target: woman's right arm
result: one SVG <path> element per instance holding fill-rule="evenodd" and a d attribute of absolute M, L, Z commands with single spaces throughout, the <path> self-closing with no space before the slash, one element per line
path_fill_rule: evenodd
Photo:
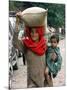
<path fill-rule="evenodd" d="M 16 16 L 16 29 L 14 33 L 13 39 L 13 43 L 14 47 L 21 51 L 22 51 L 23 47 L 23 42 L 22 44 L 21 40 L 18 39 L 19 29 L 18 30 L 19 24 L 19 20 L 20 22 L 19 16 L 20 18 L 20 13 L 17 13 Z"/>

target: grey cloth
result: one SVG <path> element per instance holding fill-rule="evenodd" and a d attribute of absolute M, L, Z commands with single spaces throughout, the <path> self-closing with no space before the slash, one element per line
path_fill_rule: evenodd
<path fill-rule="evenodd" d="M 41 56 L 36 55 L 36 54 L 29 50 L 28 50 L 25 56 L 26 56 L 27 64 L 27 71 L 28 75 L 27 73 L 27 78 L 30 78 L 28 79 L 29 81 L 28 80 L 28 84 L 30 80 L 29 79 L 31 79 L 31 81 L 35 83 L 37 86 L 42 87 L 44 86 L 44 81 L 45 79 L 44 74 L 46 65 L 45 60 L 45 54 Z"/>

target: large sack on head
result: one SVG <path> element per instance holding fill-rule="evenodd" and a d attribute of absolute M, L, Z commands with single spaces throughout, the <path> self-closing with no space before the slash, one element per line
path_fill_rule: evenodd
<path fill-rule="evenodd" d="M 30 7 L 32 8 L 25 9 L 22 13 L 22 18 L 24 22 L 25 25 L 28 26 L 33 27 L 40 26 L 44 26 L 45 25 L 46 27 L 47 21 L 47 16 L 46 18 L 47 14 L 47 10 L 44 9 L 39 7 Z"/>

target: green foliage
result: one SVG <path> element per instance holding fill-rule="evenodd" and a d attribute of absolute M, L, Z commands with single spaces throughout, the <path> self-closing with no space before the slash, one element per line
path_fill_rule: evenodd
<path fill-rule="evenodd" d="M 9 1 L 9 9 L 10 11 L 14 11 L 21 10 L 22 11 L 27 8 L 30 7 L 36 6 L 41 7 L 47 9 L 48 9 L 48 19 L 47 17 L 48 25 L 55 28 L 56 28 L 64 26 L 65 28 L 65 5 L 63 4 L 59 4 L 45 3 L 31 2 L 25 2 L 13 1 Z"/>

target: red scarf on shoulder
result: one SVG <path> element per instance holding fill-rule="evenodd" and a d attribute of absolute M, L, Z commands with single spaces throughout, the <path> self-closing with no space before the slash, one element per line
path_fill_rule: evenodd
<path fill-rule="evenodd" d="M 36 29 L 39 35 L 40 40 L 38 41 L 40 42 L 35 42 L 31 39 L 30 34 L 30 32 L 29 27 L 26 27 L 25 32 L 26 30 L 26 34 L 28 38 L 26 38 L 23 40 L 22 40 L 25 46 L 29 49 L 35 53 L 40 56 L 44 54 L 46 51 L 47 47 L 46 43 L 46 39 L 44 37 L 44 27 L 42 26 L 38 27 L 36 27 Z"/>

